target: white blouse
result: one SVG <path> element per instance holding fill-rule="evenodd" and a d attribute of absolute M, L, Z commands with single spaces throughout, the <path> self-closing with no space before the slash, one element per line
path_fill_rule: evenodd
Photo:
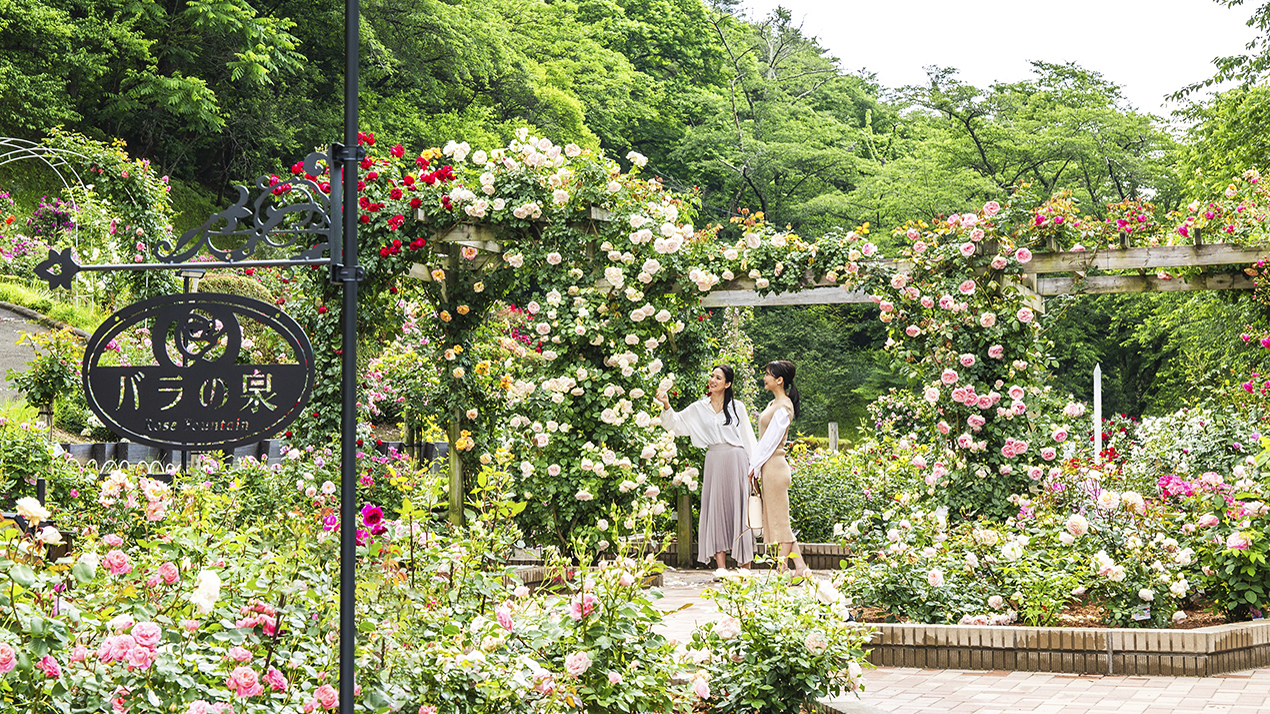
<path fill-rule="evenodd" d="M 760 476 L 762 467 L 784 443 L 788 428 L 791 423 L 789 409 L 782 407 L 778 407 L 772 416 L 764 433 L 755 450 L 751 452 L 750 469 L 756 477 Z"/>
<path fill-rule="evenodd" d="M 661 423 L 668 431 L 678 436 L 689 436 L 693 445 L 699 448 L 707 448 L 716 444 L 725 443 L 744 448 L 748 456 L 754 453 L 757 445 L 755 435 L 745 405 L 734 399 L 727 409 L 731 424 L 725 424 L 725 415 L 721 412 L 715 413 L 708 396 L 691 404 L 680 412 L 665 408 L 661 415 Z"/>

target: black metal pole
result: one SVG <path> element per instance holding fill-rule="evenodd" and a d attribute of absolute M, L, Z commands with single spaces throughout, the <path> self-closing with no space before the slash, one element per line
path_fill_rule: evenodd
<path fill-rule="evenodd" d="M 342 434 L 340 534 L 341 538 L 339 703 L 341 714 L 354 714 L 356 621 L 355 617 L 356 499 L 356 338 L 358 293 L 357 270 L 357 210 L 358 132 L 359 0 L 346 0 L 345 33 L 346 55 L 344 135 L 344 152 L 342 164 L 342 198 L 343 246 L 340 272 L 343 285 L 342 334 Z"/>

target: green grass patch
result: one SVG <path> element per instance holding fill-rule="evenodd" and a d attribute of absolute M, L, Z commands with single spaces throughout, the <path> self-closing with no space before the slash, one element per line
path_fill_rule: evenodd
<path fill-rule="evenodd" d="M 46 290 L 0 279 L 0 300 L 29 308 L 52 318 L 89 332 L 95 331 L 105 320 L 108 315 L 99 307 L 87 300 L 80 305 L 52 295 Z"/>

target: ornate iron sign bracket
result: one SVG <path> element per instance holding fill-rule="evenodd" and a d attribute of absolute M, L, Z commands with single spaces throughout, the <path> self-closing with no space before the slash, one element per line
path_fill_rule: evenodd
<path fill-rule="evenodd" d="M 304 175 L 276 181 L 270 175 L 257 178 L 255 200 L 245 186 L 236 186 L 238 200 L 231 206 L 214 214 L 199 227 L 188 230 L 175 240 L 165 239 L 154 249 L 158 262 L 85 265 L 79 263 L 70 247 L 61 251 L 50 249 L 47 258 L 36 266 L 35 273 L 53 288 L 69 288 L 80 271 L 205 269 L 340 264 L 342 256 L 342 227 L 339 220 L 332 217 L 332 208 L 342 204 L 341 181 L 321 182 L 321 176 L 331 164 L 326 154 L 314 151 L 304 161 Z M 302 200 L 282 203 L 277 199 L 300 194 Z M 188 262 L 200 254 L 207 254 L 212 260 Z M 332 150 L 342 154 L 349 153 L 336 143 Z"/>

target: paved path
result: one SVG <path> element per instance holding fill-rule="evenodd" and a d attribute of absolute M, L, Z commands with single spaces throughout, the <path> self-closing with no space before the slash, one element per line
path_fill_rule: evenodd
<path fill-rule="evenodd" d="M 853 696 L 823 701 L 830 710 L 850 714 L 1180 714 L 1270 714 L 1270 667 L 1209 677 L 1140 677 L 991 671 L 928 670 L 897 668 L 881 668 L 866 672 L 866 690 L 857 698 Z M 663 611 L 674 611 L 657 630 L 683 643 L 698 625 L 712 622 L 721 617 L 713 601 L 701 600 L 699 594 L 713 583 L 710 571 L 665 571 L 662 600 L 656 606 Z"/>
<path fill-rule="evenodd" d="M 1270 712 L 1270 667 L 1209 677 L 1140 677 L 1013 672 L 983 672 L 882 668 L 866 674 L 866 690 L 858 702 L 895 714 L 941 713 L 962 714 L 1248 714 Z M 834 709 L 837 701 L 825 702 Z"/>
<path fill-rule="evenodd" d="M 4 377 L 8 369 L 25 370 L 29 361 L 35 354 L 29 345 L 16 346 L 21 331 L 34 332 L 44 332 L 49 329 L 42 325 L 27 321 L 27 319 L 9 310 L 0 309 L 0 402 L 21 401 L 22 395 L 14 390 Z"/>

